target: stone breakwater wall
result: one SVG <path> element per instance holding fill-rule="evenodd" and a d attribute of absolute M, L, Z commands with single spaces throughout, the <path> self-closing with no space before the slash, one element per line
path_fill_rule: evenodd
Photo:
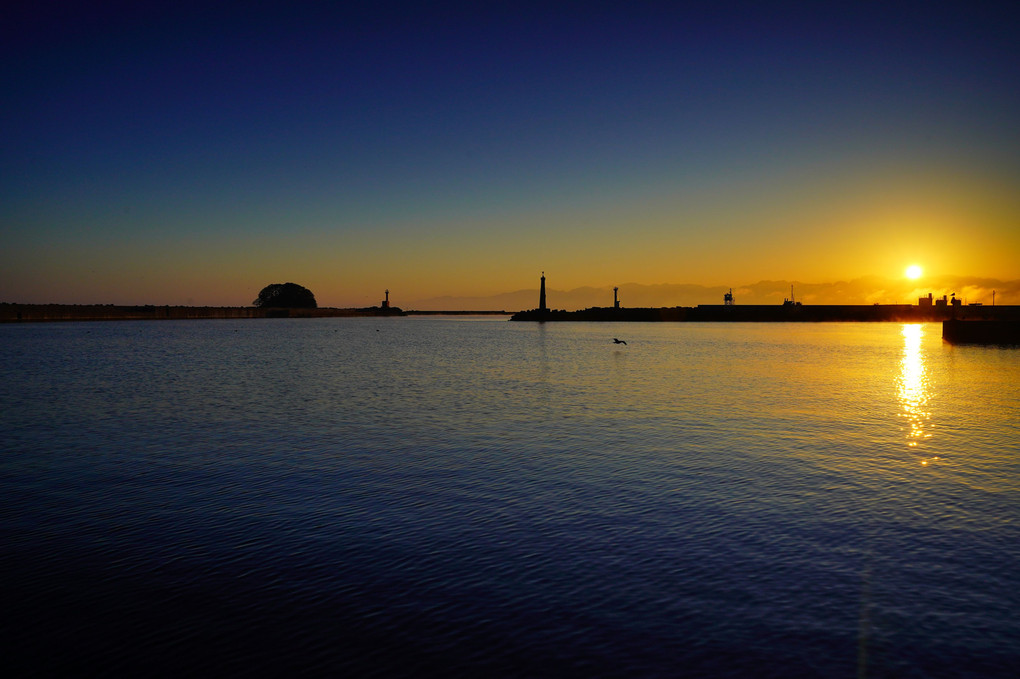
<path fill-rule="evenodd" d="M 1020 320 L 1020 306 L 998 306 L 920 307 L 907 304 L 868 305 L 701 305 L 697 307 L 653 308 L 591 308 L 577 311 L 545 310 L 536 309 L 517 313 L 510 319 L 516 321 L 596 321 L 600 322 L 625 321 L 646 322 L 655 321 L 702 322 L 930 322 L 947 320 L 953 318 L 972 320 Z"/>
<path fill-rule="evenodd" d="M 302 318 L 395 315 L 402 315 L 401 310 L 349 309 L 321 308 L 313 309 L 266 309 L 251 307 L 157 306 L 153 305 L 135 306 L 103 305 L 18 304 L 2 303 L 0 307 L 0 322 L 69 321 L 134 320 L 234 319 L 259 318 Z"/>
<path fill-rule="evenodd" d="M 253 318 L 264 314 L 260 309 L 245 307 L 192 307 L 147 305 L 139 306 L 101 305 L 21 304 L 1 304 L 0 309 L 0 322 L 119 320 L 152 320 L 206 318 Z"/>
<path fill-rule="evenodd" d="M 1005 345 L 1020 346 L 1020 320 L 948 320 L 943 322 L 943 339 L 953 343 L 1000 344 Z"/>

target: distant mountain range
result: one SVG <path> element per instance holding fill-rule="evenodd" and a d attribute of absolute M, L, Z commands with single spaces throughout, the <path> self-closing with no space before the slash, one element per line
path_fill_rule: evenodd
<path fill-rule="evenodd" d="M 931 293 L 937 298 L 955 293 L 965 303 L 992 304 L 995 290 L 995 305 L 1020 305 L 1020 279 L 1007 281 L 963 276 L 926 277 L 920 281 L 888 279 L 873 276 L 828 283 L 807 283 L 796 281 L 761 281 L 732 288 L 736 304 L 780 304 L 792 294 L 795 300 L 807 304 L 868 304 L 917 303 L 918 298 Z M 619 298 L 622 307 L 668 307 L 723 303 L 723 295 L 731 289 L 727 286 L 706 286 L 694 284 L 661 284 L 651 285 L 629 283 L 619 285 Z M 538 286 L 536 281 L 536 287 L 487 296 L 446 296 L 415 300 L 403 305 L 406 310 L 496 310 L 517 311 L 538 307 Z M 588 286 L 565 290 L 547 288 L 548 306 L 553 309 L 574 310 L 598 306 L 608 307 L 613 305 L 613 286 L 597 287 Z"/>

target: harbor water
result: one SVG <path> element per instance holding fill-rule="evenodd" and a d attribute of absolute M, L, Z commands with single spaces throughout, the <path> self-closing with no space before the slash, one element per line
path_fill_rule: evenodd
<path fill-rule="evenodd" d="M 939 324 L 857 323 L 509 323 L 499 316 L 6 324 L 0 327 L 0 567 L 3 662 L 13 676 L 306 675 L 356 676 L 815 677 L 1016 677 L 1020 666 L 1020 349 L 944 344 Z"/>

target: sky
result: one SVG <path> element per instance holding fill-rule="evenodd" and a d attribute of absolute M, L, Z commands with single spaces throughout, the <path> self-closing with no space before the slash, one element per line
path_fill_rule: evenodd
<path fill-rule="evenodd" d="M 428 298 L 483 298 L 537 286 L 544 270 L 552 288 L 677 285 L 740 287 L 763 281 L 795 281 L 813 285 L 902 279 L 906 266 L 918 263 L 926 273 L 909 291 L 971 277 L 993 286 L 1020 280 L 1020 43 L 1006 2 L 803 3 L 554 3 L 83 3 L 42 0 L 0 9 L 0 302 L 249 305 L 266 284 L 292 281 L 312 289 L 321 307 L 377 305 L 389 288 L 392 302 L 407 309 Z"/>

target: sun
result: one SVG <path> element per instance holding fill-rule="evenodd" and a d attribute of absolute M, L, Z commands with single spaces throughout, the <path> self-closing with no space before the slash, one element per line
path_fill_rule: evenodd
<path fill-rule="evenodd" d="M 905 271 L 905 276 L 910 279 L 914 279 L 915 280 L 921 277 L 922 273 L 922 268 L 918 265 L 914 264 L 907 267 Z"/>

